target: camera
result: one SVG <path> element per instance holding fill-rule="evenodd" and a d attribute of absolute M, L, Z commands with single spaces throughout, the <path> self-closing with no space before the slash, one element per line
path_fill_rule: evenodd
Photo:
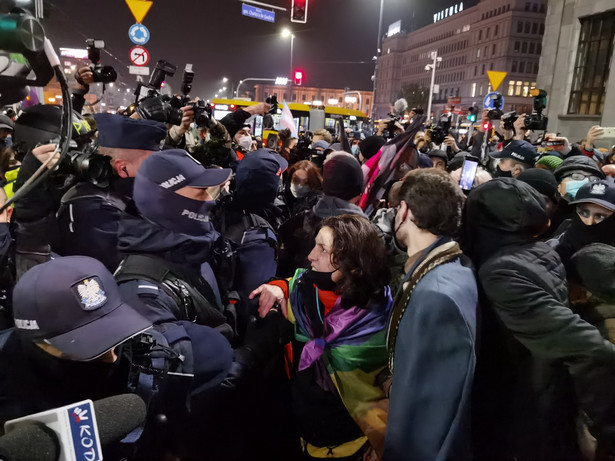
<path fill-rule="evenodd" d="M 98 146 L 87 141 L 86 134 L 70 140 L 71 146 L 67 154 L 59 165 L 57 171 L 58 173 L 66 175 L 72 175 L 81 181 L 87 181 L 96 184 L 104 183 L 113 175 L 113 170 L 110 157 L 98 153 Z M 54 138 L 46 143 L 59 144 L 59 138 Z M 74 124 L 83 123 L 78 120 L 73 119 Z"/>
<path fill-rule="evenodd" d="M 526 116 L 524 122 L 524 128 L 527 130 L 534 130 L 543 131 L 547 130 L 548 121 L 548 117 L 544 116 L 542 112 L 546 106 L 546 98 L 547 94 L 546 90 L 536 89 L 531 90 L 531 94 L 534 98 L 533 105 L 533 110 L 532 114 Z"/>
<path fill-rule="evenodd" d="M 89 67 L 93 75 L 94 82 L 100 82 L 104 84 L 115 82 L 117 79 L 117 74 L 114 68 L 110 66 L 103 66 L 100 61 L 100 53 L 104 48 L 105 45 L 103 40 L 95 39 L 87 39 L 86 41 L 88 56 L 93 65 Z"/>
<path fill-rule="evenodd" d="M 518 119 L 518 115 L 516 111 L 512 111 L 501 115 L 501 121 L 503 125 L 503 129 L 508 130 L 514 130 L 514 124 Z"/>
<path fill-rule="evenodd" d="M 192 69 L 192 64 L 186 64 L 184 71 L 182 82 L 181 91 L 183 95 L 178 104 L 173 99 L 171 103 L 174 107 L 178 108 L 189 106 L 194 113 L 194 118 L 195 124 L 199 127 L 210 127 L 210 122 L 213 110 L 210 104 L 200 100 L 191 103 L 189 95 L 192 89 L 192 84 L 194 77 L 194 72 Z"/>
<path fill-rule="evenodd" d="M 431 141 L 437 145 L 441 145 L 444 141 L 446 137 L 449 133 L 451 126 L 451 116 L 448 114 L 443 114 L 440 118 L 438 123 L 436 126 L 432 126 L 431 131 Z"/>
<path fill-rule="evenodd" d="M 167 76 L 173 76 L 177 68 L 172 64 L 164 60 L 159 60 L 154 70 L 146 87 L 149 88 L 147 96 L 136 103 L 136 111 L 141 118 L 159 121 L 175 125 L 180 125 L 183 117 L 182 106 L 182 98 L 174 97 L 160 94 L 160 90 L 164 81 Z M 142 85 L 139 84 L 136 91 L 137 99 L 140 94 Z"/>
<path fill-rule="evenodd" d="M 496 92 L 490 95 L 490 98 L 493 102 L 494 109 L 491 109 L 488 113 L 488 118 L 491 120 L 500 120 L 503 114 L 502 110 L 503 102 L 503 98 L 501 93 Z"/>

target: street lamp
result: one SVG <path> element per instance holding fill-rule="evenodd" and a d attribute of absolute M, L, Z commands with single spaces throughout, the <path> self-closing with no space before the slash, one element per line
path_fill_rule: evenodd
<path fill-rule="evenodd" d="M 294 42 L 295 36 L 289 28 L 284 28 L 281 33 L 282 38 L 290 38 L 290 56 L 289 79 L 289 98 L 292 103 L 293 79 L 293 60 Z"/>
<path fill-rule="evenodd" d="M 432 100 L 434 91 L 435 77 L 435 71 L 438 63 L 442 62 L 442 58 L 438 56 L 437 51 L 431 51 L 431 57 L 433 61 L 432 63 L 426 65 L 425 68 L 426 71 L 432 71 L 431 79 L 429 99 L 427 111 L 427 120 L 431 120 L 431 114 Z"/>
<path fill-rule="evenodd" d="M 375 65 L 373 79 L 373 85 L 372 108 L 372 123 L 375 123 L 376 107 L 376 95 L 377 85 L 378 63 L 378 59 L 380 55 L 381 47 L 382 22 L 383 18 L 383 14 L 384 0 L 380 0 L 379 21 L 377 43 L 377 53 L 375 57 Z"/>
<path fill-rule="evenodd" d="M 227 83 L 228 82 L 228 78 L 227 77 L 223 77 L 222 81 L 223 83 Z"/>

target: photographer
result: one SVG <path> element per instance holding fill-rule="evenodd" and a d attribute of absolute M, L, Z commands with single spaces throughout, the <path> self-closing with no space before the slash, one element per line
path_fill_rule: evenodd
<path fill-rule="evenodd" d="M 73 110 L 79 113 L 82 113 L 85 102 L 85 95 L 89 92 L 91 83 L 94 83 L 94 77 L 90 67 L 86 66 L 78 69 L 75 78 L 76 82 L 72 89 L 72 104 Z"/>

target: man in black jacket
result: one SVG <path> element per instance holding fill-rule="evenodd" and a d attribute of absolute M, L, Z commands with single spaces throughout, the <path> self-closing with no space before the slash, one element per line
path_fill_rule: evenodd
<path fill-rule="evenodd" d="M 475 377 L 475 453 L 478 460 L 580 460 L 581 456 L 576 441 L 575 420 L 580 410 L 588 422 L 589 430 L 598 440 L 600 450 L 607 451 L 615 436 L 615 346 L 603 339 L 598 330 L 578 317 L 569 308 L 565 272 L 558 256 L 547 244 L 534 240 L 549 225 L 544 198 L 529 185 L 511 178 L 501 178 L 482 185 L 472 191 L 466 203 L 465 224 L 465 250 L 473 259 L 478 269 L 483 298 L 482 342 Z"/>

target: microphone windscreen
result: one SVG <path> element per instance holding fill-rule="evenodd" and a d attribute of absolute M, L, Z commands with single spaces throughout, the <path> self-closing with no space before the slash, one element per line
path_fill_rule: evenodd
<path fill-rule="evenodd" d="M 402 116 L 407 109 L 408 108 L 408 104 L 406 100 L 403 98 L 401 98 L 394 102 L 394 111 L 397 115 Z"/>
<path fill-rule="evenodd" d="M 57 436 L 53 430 L 41 423 L 28 421 L 21 423 L 10 432 L 0 437 L 0 459 L 4 461 L 56 461 L 60 453 L 60 444 Z"/>
<path fill-rule="evenodd" d="M 146 417 L 146 406 L 143 400 L 137 394 L 122 394 L 102 399 L 94 402 L 94 406 L 99 436 L 101 444 L 103 448 L 108 444 L 117 442 L 121 440 L 128 434 L 143 423 Z"/>

